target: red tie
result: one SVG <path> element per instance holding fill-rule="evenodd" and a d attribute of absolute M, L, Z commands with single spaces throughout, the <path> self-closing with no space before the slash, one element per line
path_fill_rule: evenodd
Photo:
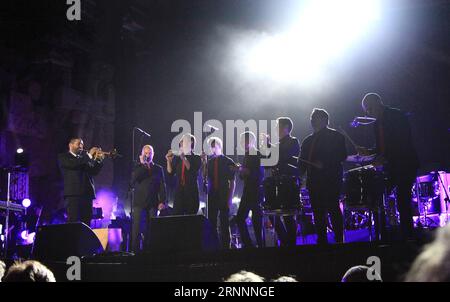
<path fill-rule="evenodd" d="M 218 159 L 220 158 L 216 157 L 214 163 L 214 189 L 217 191 L 219 187 L 219 183 L 218 170 Z"/>
<path fill-rule="evenodd" d="M 184 186 L 186 182 L 185 177 L 185 166 L 184 161 L 182 161 L 182 165 L 181 180 L 181 185 Z"/>

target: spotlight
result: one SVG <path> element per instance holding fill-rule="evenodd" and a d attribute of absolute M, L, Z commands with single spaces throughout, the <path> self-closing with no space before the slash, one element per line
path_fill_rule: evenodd
<path fill-rule="evenodd" d="M 382 5 L 380 0 L 311 0 L 305 1 L 291 25 L 281 32 L 273 34 L 262 34 L 249 39 L 243 42 L 244 48 L 239 47 L 237 55 L 242 57 L 239 63 L 240 70 L 252 79 L 267 79 L 275 83 L 291 84 L 313 86 L 320 83 L 333 66 L 342 59 L 343 55 L 349 53 L 350 49 L 375 29 L 382 17 Z"/>
<path fill-rule="evenodd" d="M 22 206 L 25 206 L 23 207 L 28 208 L 31 204 L 31 200 L 28 198 L 26 198 L 22 200 Z"/>
<path fill-rule="evenodd" d="M 29 156 L 28 154 L 23 148 L 19 147 L 16 151 L 14 159 L 14 162 L 16 166 L 26 169 L 29 167 Z"/>
<path fill-rule="evenodd" d="M 28 238 L 28 231 L 27 230 L 23 230 L 21 233 L 21 237 L 24 241 L 25 240 Z"/>
<path fill-rule="evenodd" d="M 36 233 L 34 232 L 29 233 L 28 230 L 23 230 L 20 236 L 23 241 L 23 243 L 28 244 L 32 244 L 34 241 Z"/>

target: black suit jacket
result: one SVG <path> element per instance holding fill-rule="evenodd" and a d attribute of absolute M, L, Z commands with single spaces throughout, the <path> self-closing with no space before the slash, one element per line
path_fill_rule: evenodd
<path fill-rule="evenodd" d="M 347 158 L 347 153 L 344 136 L 335 130 L 327 127 L 316 133 L 310 135 L 303 140 L 301 148 L 300 158 L 306 160 L 314 162 L 318 161 L 323 164 L 323 168 L 319 169 L 317 168 L 299 161 L 299 165 L 302 175 L 306 170 L 307 174 L 307 186 L 309 189 L 314 188 L 326 188 L 327 186 L 340 187 L 342 183 L 343 170 L 342 163 Z"/>
<path fill-rule="evenodd" d="M 375 131 L 376 145 L 375 150 L 377 154 L 382 155 L 388 163 L 384 166 L 388 173 L 396 175 L 415 175 L 416 172 L 419 166 L 419 160 L 413 142 L 408 118 L 404 113 L 397 109 L 386 107 L 383 113 L 382 119 L 376 120 L 374 130 Z M 384 140 L 384 153 L 381 149 L 380 136 L 380 126 L 382 129 Z"/>
<path fill-rule="evenodd" d="M 264 149 L 259 150 L 264 158 L 271 158 L 275 152 L 278 152 L 278 160 L 277 164 L 273 167 L 279 175 L 296 176 L 300 175 L 297 162 L 297 158 L 300 152 L 300 144 L 297 138 L 287 135 L 281 139 L 278 143 L 274 144 L 270 144 L 271 152 L 269 155 L 269 149 Z"/>
<path fill-rule="evenodd" d="M 86 152 L 79 156 L 77 158 L 69 152 L 58 154 L 59 165 L 64 179 L 64 197 L 73 196 L 80 196 L 91 199 L 95 199 L 95 187 L 93 177 L 98 174 L 103 164 L 93 159 L 90 159 Z"/>
<path fill-rule="evenodd" d="M 284 175 L 299 176 L 299 171 L 297 168 L 297 161 L 296 157 L 300 154 L 300 146 L 299 141 L 294 137 L 290 136 L 286 136 L 280 140 L 280 141 L 277 145 L 279 149 L 279 160 L 277 166 L 280 175 Z"/>
<path fill-rule="evenodd" d="M 165 179 L 164 175 L 163 168 L 159 165 L 152 163 L 150 169 L 141 164 L 135 166 L 133 173 L 132 180 L 132 184 L 135 188 L 134 197 L 134 202 L 133 206 L 138 207 L 156 207 L 159 202 L 165 202 L 166 196 L 166 190 Z"/>

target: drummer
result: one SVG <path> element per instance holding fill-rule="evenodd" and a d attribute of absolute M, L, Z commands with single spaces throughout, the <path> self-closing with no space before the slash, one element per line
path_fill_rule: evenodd
<path fill-rule="evenodd" d="M 328 244 L 327 229 L 328 214 L 330 214 L 336 242 L 343 242 L 343 216 L 339 204 L 339 198 L 342 185 L 342 162 L 347 158 L 347 153 L 344 136 L 335 130 L 328 127 L 329 121 L 329 114 L 323 109 L 314 108 L 312 112 L 311 117 L 311 125 L 313 129 L 313 133 L 305 138 L 302 143 L 299 164 L 301 174 L 307 173 L 307 187 L 309 191 L 310 198 L 318 240 L 318 244 Z"/>
<path fill-rule="evenodd" d="M 419 161 L 414 144 L 410 126 L 407 114 L 397 109 L 385 105 L 379 95 L 375 93 L 367 93 L 362 100 L 362 105 L 363 109 L 368 116 L 376 119 L 374 126 L 374 132 L 376 140 L 376 144 L 374 149 L 370 149 L 362 147 L 357 148 L 358 153 L 363 155 L 376 154 L 379 162 L 383 163 L 384 172 L 388 173 L 389 181 L 389 187 L 396 188 L 397 196 L 397 204 L 400 215 L 400 224 L 404 240 L 413 237 L 413 224 L 411 202 L 412 187 L 416 177 L 417 170 L 419 167 Z"/>
<path fill-rule="evenodd" d="M 279 142 L 271 145 L 270 138 L 267 134 L 261 133 L 261 139 L 263 142 L 261 145 L 261 152 L 264 152 L 266 147 L 270 147 L 273 153 L 274 148 L 278 148 L 279 159 L 277 165 L 272 168 L 272 176 L 290 176 L 299 178 L 299 170 L 297 166 L 297 157 L 300 152 L 300 145 L 298 139 L 292 136 L 293 122 L 289 117 L 279 117 L 277 120 L 277 127 L 279 138 Z M 296 241 L 297 225 L 293 216 L 283 216 L 284 223 L 279 216 L 273 217 L 271 215 L 270 219 L 272 224 L 274 224 L 276 232 L 282 246 L 296 246 Z"/>

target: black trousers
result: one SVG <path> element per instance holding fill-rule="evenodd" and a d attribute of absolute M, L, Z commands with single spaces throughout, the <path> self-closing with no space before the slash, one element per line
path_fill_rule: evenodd
<path fill-rule="evenodd" d="M 218 215 L 220 220 L 220 231 L 218 234 L 218 239 L 219 237 L 223 248 L 227 249 L 230 245 L 230 235 L 229 214 L 229 210 L 227 196 L 228 192 L 209 192 L 208 197 L 208 218 L 213 228 L 217 232 L 218 230 L 217 225 L 217 221 Z"/>
<path fill-rule="evenodd" d="M 393 177 L 392 181 L 392 185 L 396 188 L 397 192 L 397 205 L 400 216 L 400 225 L 402 233 L 403 238 L 406 239 L 411 238 L 413 231 L 412 206 L 412 187 L 415 180 L 415 174 L 408 174 L 406 175 L 400 175 Z"/>
<path fill-rule="evenodd" d="M 244 188 L 236 218 L 236 220 L 241 238 L 244 247 L 252 247 L 253 245 L 247 227 L 246 220 L 248 216 L 250 211 L 252 211 L 252 222 L 257 243 L 259 247 L 264 247 L 262 236 L 262 215 L 259 200 L 260 202 L 260 192 L 256 190 L 247 190 Z"/>
<path fill-rule="evenodd" d="M 151 206 L 133 206 L 132 217 L 133 221 L 132 226 L 132 249 L 135 253 L 140 250 L 140 240 L 139 235 L 143 233 L 145 237 L 148 236 L 150 231 L 149 227 L 150 225 L 150 219 L 157 216 L 157 206 L 149 207 Z"/>
<path fill-rule="evenodd" d="M 284 216 L 282 220 L 279 216 L 270 216 L 270 220 L 272 224 L 275 228 L 275 230 L 282 246 L 296 246 L 297 225 L 294 216 Z"/>
<path fill-rule="evenodd" d="M 90 224 L 92 216 L 92 198 L 84 196 L 66 196 L 65 199 L 67 206 L 67 210 L 68 222 L 82 222 L 90 227 Z"/>
<path fill-rule="evenodd" d="M 176 190 L 174 198 L 174 204 L 173 208 L 174 212 L 174 215 L 190 215 L 197 214 L 199 209 L 199 193 L 197 187 L 183 186 L 180 185 Z"/>
<path fill-rule="evenodd" d="M 324 185 L 325 186 L 309 188 L 310 199 L 314 216 L 314 220 L 317 236 L 318 234 L 318 244 L 327 244 L 328 242 L 327 236 L 328 214 L 330 215 L 336 242 L 340 243 L 343 242 L 343 233 L 344 229 L 343 222 L 343 215 L 339 205 L 340 187 L 336 186 Z"/>

